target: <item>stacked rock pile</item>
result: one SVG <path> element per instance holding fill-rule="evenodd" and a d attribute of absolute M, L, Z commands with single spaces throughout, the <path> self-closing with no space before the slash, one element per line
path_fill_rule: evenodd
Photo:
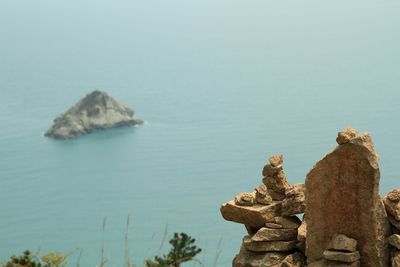
<path fill-rule="evenodd" d="M 233 266 L 238 267 L 275 266 L 298 267 L 305 266 L 304 245 L 305 247 L 305 228 L 304 224 L 300 234 L 298 230 L 302 223 L 300 219 L 295 215 L 304 213 L 305 207 L 304 203 L 305 199 L 305 188 L 303 184 L 289 185 L 286 179 L 282 164 L 283 164 L 283 155 L 274 155 L 269 158 L 269 163 L 263 169 L 263 184 L 259 185 L 253 192 L 240 193 L 231 201 L 222 205 L 221 210 L 222 216 L 227 220 L 239 223 L 244 224 L 248 233 L 243 239 L 242 246 L 240 251 L 233 261 Z"/>
<path fill-rule="evenodd" d="M 357 241 L 342 234 L 337 234 L 332 237 L 329 243 L 327 249 L 323 253 L 323 260 L 307 265 L 310 267 L 342 267 L 346 266 L 355 267 L 360 267 L 360 254 L 357 250 Z"/>
<path fill-rule="evenodd" d="M 392 267 L 400 267 L 400 189 L 395 189 L 390 192 L 383 198 L 383 202 L 385 206 L 393 235 L 388 238 L 389 244 L 393 247 L 391 253 L 391 261 Z"/>

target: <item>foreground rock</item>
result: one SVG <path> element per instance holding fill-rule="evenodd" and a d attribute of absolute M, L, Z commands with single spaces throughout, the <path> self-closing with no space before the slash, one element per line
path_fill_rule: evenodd
<path fill-rule="evenodd" d="M 332 152 L 319 161 L 308 174 L 306 180 L 306 216 L 307 226 L 306 253 L 308 264 L 322 260 L 324 251 L 328 248 L 330 239 L 337 234 L 342 233 L 358 241 L 361 266 L 372 267 L 389 267 L 389 251 L 386 239 L 391 234 L 387 216 L 378 193 L 380 175 L 378 163 L 378 157 L 374 150 L 374 146 L 370 137 L 367 133 L 362 134 L 356 133 L 354 129 L 349 129 L 340 133 L 338 137 L 339 146 Z M 331 253 L 324 258 L 334 258 Z M 358 257 L 352 254 L 352 260 Z"/>
<path fill-rule="evenodd" d="M 96 90 L 89 94 L 72 107 L 55 119 L 53 124 L 50 129 L 48 129 L 44 136 L 57 139 L 68 139 L 73 138 L 99 130 L 103 129 L 142 124 L 144 122 L 134 118 L 134 111 L 119 101 L 113 98 L 104 92 Z"/>
<path fill-rule="evenodd" d="M 239 254 L 237 254 L 233 260 L 232 266 L 235 267 L 276 267 L 290 254 L 287 252 L 273 252 L 265 253 L 253 252 L 246 249 L 242 246 L 240 250 Z"/>

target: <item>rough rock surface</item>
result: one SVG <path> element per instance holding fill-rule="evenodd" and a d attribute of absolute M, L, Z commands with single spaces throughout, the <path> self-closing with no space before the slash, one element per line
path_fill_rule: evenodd
<path fill-rule="evenodd" d="M 263 170 L 263 175 L 264 177 L 263 182 L 267 187 L 270 190 L 276 193 L 281 194 L 285 194 L 286 189 L 289 185 L 286 179 L 285 174 L 283 170 L 282 164 L 283 162 L 283 156 L 280 154 L 276 155 L 274 155 L 269 158 L 269 164 L 266 165 Z"/>
<path fill-rule="evenodd" d="M 360 255 L 358 251 L 352 252 L 337 251 L 331 250 L 325 250 L 323 254 L 324 258 L 327 260 L 343 262 L 349 263 L 354 262 L 360 259 Z"/>
<path fill-rule="evenodd" d="M 302 222 L 301 221 L 297 216 L 287 216 L 283 217 L 279 216 L 281 217 L 275 217 L 275 221 L 277 225 L 278 224 L 282 226 L 282 228 L 291 229 L 298 229 L 300 226 Z"/>
<path fill-rule="evenodd" d="M 314 262 L 307 265 L 307 267 L 360 267 L 360 261 L 356 261 L 351 263 L 347 263 L 334 261 L 323 260 L 319 260 L 319 261 Z"/>
<path fill-rule="evenodd" d="M 262 184 L 256 188 L 255 189 L 255 198 L 257 203 L 261 204 L 268 205 L 272 203 L 272 199 L 268 192 L 266 185 Z"/>
<path fill-rule="evenodd" d="M 265 226 L 266 228 L 275 229 L 280 229 L 284 228 L 282 225 L 274 223 L 266 223 Z"/>
<path fill-rule="evenodd" d="M 392 235 L 388 238 L 388 240 L 389 244 L 398 249 L 400 249 L 400 235 L 396 234 Z"/>
<path fill-rule="evenodd" d="M 306 266 L 306 261 L 305 256 L 301 253 L 297 252 L 288 256 L 281 262 L 281 266 L 279 267 L 302 267 Z"/>
<path fill-rule="evenodd" d="M 284 241 L 297 240 L 297 230 L 295 229 L 273 229 L 264 227 L 257 231 L 257 232 L 252 238 L 253 241 Z"/>
<path fill-rule="evenodd" d="M 251 192 L 253 193 L 243 192 L 245 193 L 240 193 L 236 196 L 234 200 L 236 205 L 243 206 L 252 206 L 256 203 L 255 198 L 255 193 Z"/>
<path fill-rule="evenodd" d="M 297 248 L 304 253 L 306 249 L 306 240 L 307 232 L 306 221 L 303 221 L 298 229 L 297 228 L 298 232 L 297 239 L 299 242 L 297 245 Z"/>
<path fill-rule="evenodd" d="M 73 138 L 102 129 L 112 128 L 116 127 L 137 125 L 143 123 L 140 119 L 135 119 L 133 110 L 128 107 L 124 104 L 110 96 L 105 92 L 96 90 L 89 94 L 72 107 L 55 119 L 53 125 L 49 128 L 45 134 L 45 136 L 57 139 L 68 139 Z"/>
<path fill-rule="evenodd" d="M 283 200 L 282 205 L 282 210 L 281 214 L 284 216 L 290 216 L 298 214 L 304 213 L 306 208 L 305 201 L 305 193 L 306 189 L 304 184 L 296 184 L 294 185 L 289 187 L 286 192 L 286 198 Z"/>
<path fill-rule="evenodd" d="M 307 223 L 306 256 L 309 263 L 321 260 L 324 251 L 327 247 L 329 241 L 334 234 L 341 233 L 350 236 L 358 241 L 361 258 L 361 265 L 367 267 L 389 267 L 388 245 L 386 240 L 390 233 L 390 229 L 385 211 L 378 193 L 380 175 L 378 163 L 378 156 L 375 152 L 371 137 L 366 133 L 353 135 L 353 130 L 347 131 L 339 133 L 339 146 L 316 164 L 308 174 L 306 180 L 306 219 Z"/>
<path fill-rule="evenodd" d="M 396 200 L 394 201 L 392 201 L 388 194 L 387 196 L 383 198 L 383 202 L 385 206 L 387 213 L 388 213 L 393 216 L 395 220 L 400 221 L 400 201 Z M 392 198 L 393 200 L 393 197 Z"/>
<path fill-rule="evenodd" d="M 330 250 L 339 250 L 344 251 L 353 252 L 357 250 L 357 242 L 355 239 L 351 238 L 348 237 L 342 234 L 337 234 L 333 236 L 331 240 L 328 244 L 327 249 Z"/>
<path fill-rule="evenodd" d="M 266 252 L 285 251 L 289 251 L 295 248 L 296 248 L 296 246 L 297 240 L 287 241 L 253 241 L 250 236 L 245 236 L 243 239 L 243 244 L 244 248 L 250 251 L 257 252 Z"/>
<path fill-rule="evenodd" d="M 285 252 L 270 252 L 266 253 L 252 252 L 247 250 L 242 246 L 240 250 L 239 254 L 237 254 L 233 260 L 232 266 L 235 267 L 275 267 L 279 266 L 280 262 L 282 262 L 289 253 Z"/>
<path fill-rule="evenodd" d="M 244 224 L 249 227 L 259 228 L 264 227 L 266 222 L 275 222 L 274 217 L 278 216 L 280 208 L 280 203 L 274 203 L 268 206 L 257 204 L 250 206 L 240 206 L 235 204 L 234 201 L 229 201 L 229 202 L 222 204 L 220 211 L 224 219 L 226 220 Z"/>
<path fill-rule="evenodd" d="M 398 230 L 400 230 L 400 221 L 395 220 L 390 214 L 388 214 L 388 218 L 391 225 Z"/>
<path fill-rule="evenodd" d="M 393 251 L 392 249 L 391 256 L 391 267 L 400 267 L 400 251 L 394 249 Z"/>

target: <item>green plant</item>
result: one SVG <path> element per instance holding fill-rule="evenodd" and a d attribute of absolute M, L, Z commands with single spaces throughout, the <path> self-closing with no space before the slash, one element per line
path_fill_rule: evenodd
<path fill-rule="evenodd" d="M 146 267 L 180 267 L 181 263 L 188 261 L 194 260 L 196 255 L 201 252 L 201 249 L 194 245 L 195 239 L 191 237 L 184 233 L 174 233 L 174 237 L 168 242 L 173 246 L 168 254 L 161 257 L 157 256 L 154 257 L 154 260 L 147 260 L 145 263 Z"/>
<path fill-rule="evenodd" d="M 40 260 L 36 257 L 36 254 L 32 254 L 29 250 L 25 250 L 20 256 L 13 256 L 5 263 L 1 265 L 4 267 L 60 267 L 65 266 L 67 257 L 64 253 L 51 252 L 43 256 L 42 256 Z"/>

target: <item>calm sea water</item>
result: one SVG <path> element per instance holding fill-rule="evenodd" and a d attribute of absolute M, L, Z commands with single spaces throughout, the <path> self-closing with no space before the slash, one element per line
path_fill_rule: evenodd
<path fill-rule="evenodd" d="M 400 159 L 399 125 L 400 105 L 400 3 L 396 1 L 247 1 L 114 0 L 54 1 L 0 0 L 0 260 L 26 249 L 71 251 L 78 247 L 83 249 L 81 266 L 94 266 L 100 261 L 101 223 L 106 216 L 105 245 L 109 266 L 122 266 L 126 218 L 131 215 L 129 234 L 130 256 L 138 264 L 158 251 L 166 224 L 169 234 L 184 231 L 197 238 L 204 251 L 199 257 L 210 267 L 218 251 L 218 242 L 222 240 L 218 266 L 229 266 L 245 232 L 243 226 L 223 221 L 219 213 L 219 205 L 241 191 L 250 191 L 261 182 L 261 170 L 269 154 L 284 152 L 287 177 L 291 183 L 302 182 L 312 165 L 334 147 L 337 131 L 349 125 L 371 133 L 381 157 L 381 194 L 400 186 L 398 166 Z M 69 141 L 53 141 L 41 136 L 55 117 L 91 90 L 102 89 L 131 106 L 147 123 L 141 127 L 110 130 Z"/>

